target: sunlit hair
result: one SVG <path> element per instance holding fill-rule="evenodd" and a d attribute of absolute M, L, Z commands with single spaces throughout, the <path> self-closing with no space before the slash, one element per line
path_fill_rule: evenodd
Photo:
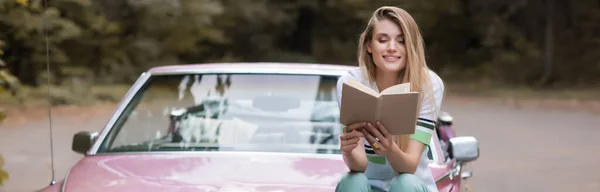
<path fill-rule="evenodd" d="M 371 55 L 367 50 L 368 43 L 372 42 L 374 26 L 380 21 L 387 19 L 397 24 L 404 35 L 406 53 L 406 64 L 404 69 L 400 71 L 398 82 L 400 83 L 411 82 L 411 91 L 421 92 L 420 96 L 419 105 L 423 101 L 424 95 L 428 95 L 426 102 L 434 102 L 432 94 L 422 94 L 423 92 L 432 93 L 431 84 L 429 78 L 429 69 L 426 63 L 423 39 L 418 26 L 411 15 L 401 8 L 389 6 L 383 6 L 374 11 L 365 29 L 360 36 L 358 48 L 358 59 L 359 65 L 362 70 L 363 77 L 373 84 L 376 76 L 376 66 Z M 409 139 L 409 135 L 397 136 L 394 139 L 401 149 L 405 150 L 408 144 Z"/>

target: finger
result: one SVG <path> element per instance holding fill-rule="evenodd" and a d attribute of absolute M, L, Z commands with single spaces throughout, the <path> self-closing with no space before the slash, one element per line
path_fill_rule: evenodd
<path fill-rule="evenodd" d="M 366 122 L 358 122 L 360 123 L 355 123 L 350 125 L 349 127 L 348 125 L 348 130 L 346 131 L 350 131 L 362 128 L 363 127 L 366 125 Z"/>
<path fill-rule="evenodd" d="M 348 136 L 351 138 L 360 137 L 364 137 L 364 134 L 360 131 L 353 131 L 349 133 L 348 132 Z"/>
<path fill-rule="evenodd" d="M 352 132 L 341 134 L 339 137 L 340 141 L 343 141 L 355 138 L 364 137 L 364 136 L 361 132 L 357 131 L 352 131 Z"/>
<path fill-rule="evenodd" d="M 370 131 L 370 132 L 374 137 L 379 139 L 380 140 L 385 139 L 381 133 L 376 127 L 369 123 L 367 126 Z"/>
<path fill-rule="evenodd" d="M 342 145 L 341 150 L 346 152 L 350 152 L 359 145 L 355 144 L 351 144 L 353 145 L 349 145 L 343 146 Z"/>
<path fill-rule="evenodd" d="M 370 145 L 375 142 L 376 142 L 376 140 L 370 133 L 365 130 L 363 130 L 363 134 L 364 134 L 366 140 L 368 141 L 369 145 Z"/>
<path fill-rule="evenodd" d="M 347 133 L 341 134 L 339 138 L 340 138 L 341 141 L 345 141 L 350 140 L 356 138 L 357 138 L 356 134 L 352 132 L 351 133 Z M 362 136 L 362 133 L 361 134 Z"/>
<path fill-rule="evenodd" d="M 377 123 L 377 126 L 379 130 L 383 135 L 384 136 L 387 138 L 387 136 L 391 135 L 390 134 L 387 130 L 387 128 L 379 121 L 375 122 Z"/>
<path fill-rule="evenodd" d="M 382 156 L 383 154 L 384 153 L 380 150 L 376 149 L 373 151 L 378 155 Z M 380 147 L 379 149 L 381 149 Z"/>
<path fill-rule="evenodd" d="M 360 138 L 356 137 L 348 140 L 342 140 L 341 144 L 342 146 L 354 144 L 358 143 L 358 142 Z"/>
<path fill-rule="evenodd" d="M 358 143 L 358 138 L 355 140 L 345 140 L 340 143 L 340 147 L 342 148 L 353 145 L 357 145 L 359 142 Z"/>

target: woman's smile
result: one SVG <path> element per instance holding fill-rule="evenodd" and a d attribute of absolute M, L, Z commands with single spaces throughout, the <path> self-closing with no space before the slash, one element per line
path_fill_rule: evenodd
<path fill-rule="evenodd" d="M 401 58 L 400 56 L 386 55 L 383 56 L 383 57 L 385 61 L 392 63 L 395 62 L 399 61 Z"/>

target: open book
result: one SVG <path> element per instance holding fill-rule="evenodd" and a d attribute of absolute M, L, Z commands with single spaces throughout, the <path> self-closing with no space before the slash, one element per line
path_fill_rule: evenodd
<path fill-rule="evenodd" d="M 380 121 L 386 128 L 390 134 L 395 135 L 414 134 L 416 123 L 418 117 L 417 110 L 419 96 L 419 92 L 410 92 L 410 83 L 399 84 L 388 88 L 379 93 L 355 80 L 350 79 L 343 84 L 342 91 L 340 118 L 340 123 L 347 126 L 359 122 L 370 122 L 376 127 L 376 121 Z"/>

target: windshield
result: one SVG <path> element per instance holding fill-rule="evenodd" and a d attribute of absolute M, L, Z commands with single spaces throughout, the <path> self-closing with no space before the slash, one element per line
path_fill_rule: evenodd
<path fill-rule="evenodd" d="M 182 151 L 243 151 L 309 153 L 339 153 L 338 136 L 341 126 L 338 122 L 339 110 L 336 100 L 335 89 L 338 76 L 270 74 L 206 74 L 172 75 L 152 76 L 134 97 L 103 142 L 98 152 Z"/>

